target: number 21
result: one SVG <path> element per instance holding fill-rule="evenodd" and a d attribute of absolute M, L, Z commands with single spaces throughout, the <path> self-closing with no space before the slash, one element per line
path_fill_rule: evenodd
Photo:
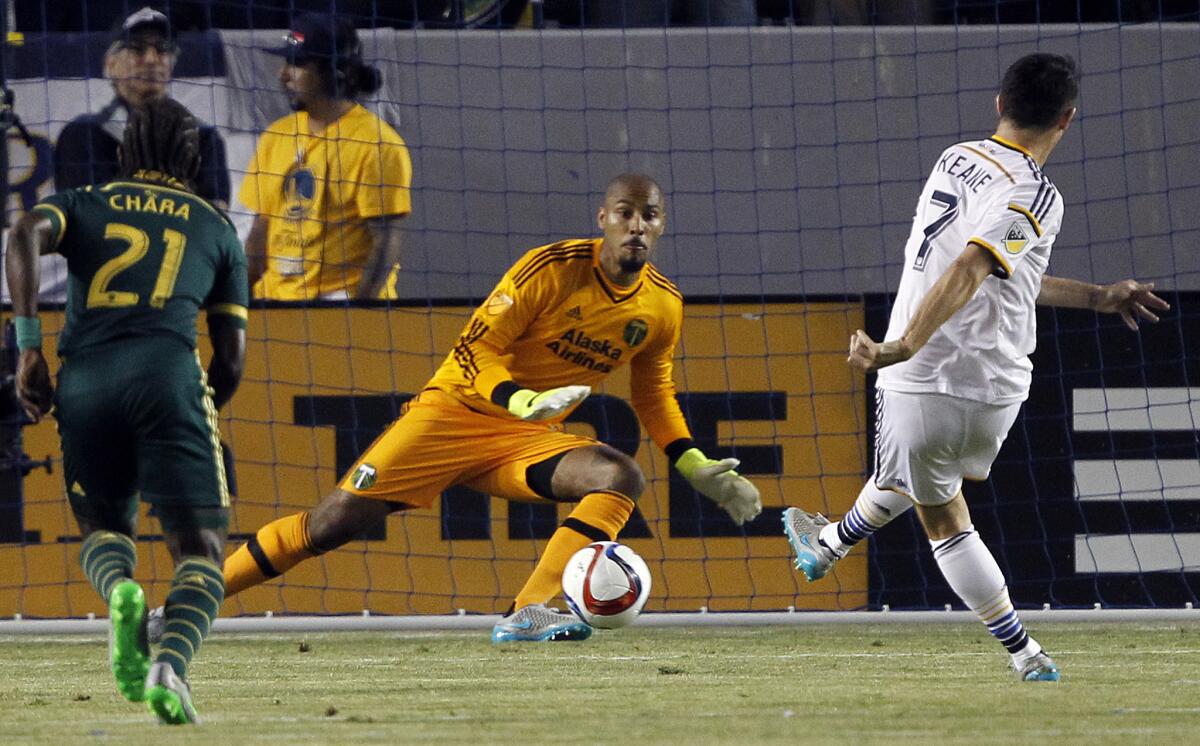
<path fill-rule="evenodd" d="M 89 286 L 86 308 L 119 308 L 137 305 L 140 296 L 136 292 L 109 290 L 108 286 L 117 275 L 141 261 L 148 252 L 150 238 L 144 230 L 125 224 L 111 223 L 105 226 L 105 239 L 116 239 L 124 242 L 129 246 L 125 251 L 104 263 L 95 274 Z M 150 297 L 150 305 L 155 308 L 163 308 L 173 291 L 178 276 L 186 242 L 186 235 L 171 229 L 164 229 L 163 236 L 165 251 L 163 261 Z"/>
<path fill-rule="evenodd" d="M 958 198 L 953 194 L 934 190 L 931 200 L 934 204 L 943 205 L 945 208 L 939 217 L 927 226 L 924 231 L 925 237 L 916 255 L 912 268 L 917 271 L 924 271 L 928 253 L 932 246 L 931 241 L 951 222 L 957 217 Z"/>

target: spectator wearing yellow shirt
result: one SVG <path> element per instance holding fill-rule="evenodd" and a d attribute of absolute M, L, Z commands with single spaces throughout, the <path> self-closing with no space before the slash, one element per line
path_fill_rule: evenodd
<path fill-rule="evenodd" d="M 297 18 L 282 47 L 264 51 L 285 58 L 279 77 L 294 112 L 273 122 L 261 135 L 238 196 L 243 204 L 256 215 L 246 243 L 249 280 L 256 298 L 294 301 L 357 298 L 396 298 L 396 278 L 401 249 L 400 220 L 411 211 L 410 188 L 412 169 L 406 144 L 394 129 L 356 101 L 357 96 L 377 91 L 382 81 L 378 68 L 363 63 L 361 43 L 353 26 L 345 19 L 319 14 L 307 14 Z"/>

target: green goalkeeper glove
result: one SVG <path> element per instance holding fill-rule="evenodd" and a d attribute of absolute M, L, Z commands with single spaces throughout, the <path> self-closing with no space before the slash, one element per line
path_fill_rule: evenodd
<path fill-rule="evenodd" d="M 555 418 L 573 407 L 587 397 L 591 391 L 590 385 L 571 385 L 540 392 L 522 388 L 511 395 L 507 407 L 508 411 L 520 419 L 528 421 L 537 421 Z"/>
<path fill-rule="evenodd" d="M 696 490 L 712 500 L 728 513 L 736 524 L 740 525 L 754 519 L 762 510 L 761 498 L 756 486 L 733 470 L 741 463 L 737 459 L 727 458 L 719 461 L 707 458 L 698 448 L 691 448 L 680 456 L 674 465 Z"/>

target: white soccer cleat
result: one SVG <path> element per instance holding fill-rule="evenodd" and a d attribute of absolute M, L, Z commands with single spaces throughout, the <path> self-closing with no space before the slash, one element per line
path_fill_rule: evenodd
<path fill-rule="evenodd" d="M 1014 663 L 1013 667 L 1021 681 L 1041 681 L 1056 682 L 1060 681 L 1060 673 L 1055 663 L 1043 650 L 1026 661 L 1018 670 Z"/>
<path fill-rule="evenodd" d="M 491 638 L 493 643 L 518 642 L 538 642 L 581 641 L 591 636 L 593 629 L 573 614 L 564 613 L 541 604 L 533 604 L 519 609 L 511 615 L 500 620 L 494 627 Z"/>

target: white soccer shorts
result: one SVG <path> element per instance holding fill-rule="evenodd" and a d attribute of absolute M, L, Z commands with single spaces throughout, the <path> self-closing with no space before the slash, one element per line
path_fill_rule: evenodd
<path fill-rule="evenodd" d="M 992 464 L 1017 416 L 1021 402 L 996 405 L 935 393 L 908 393 L 876 389 L 875 484 L 877 488 L 901 492 L 920 505 L 937 506 L 950 502 L 961 489 L 963 479 L 982 480 L 987 479 Z"/>

